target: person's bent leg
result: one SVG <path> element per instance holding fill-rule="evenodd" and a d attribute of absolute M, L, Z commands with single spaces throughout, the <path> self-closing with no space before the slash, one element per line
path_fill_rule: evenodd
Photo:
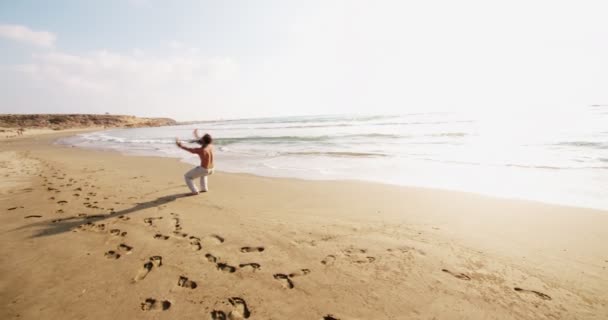
<path fill-rule="evenodd" d="M 195 185 L 194 186 L 193 180 L 202 175 L 202 168 L 200 167 L 195 167 L 186 173 L 184 176 L 185 181 L 188 187 L 191 191 L 194 194 L 198 194 L 198 190 Z"/>
<path fill-rule="evenodd" d="M 208 190 L 208 180 L 207 175 L 205 175 L 200 178 L 200 184 L 201 192 L 207 192 Z"/>
<path fill-rule="evenodd" d="M 209 170 L 203 168 L 204 173 L 200 178 L 200 182 L 201 192 L 207 192 L 208 190 L 208 178 L 207 178 L 210 173 L 209 174 Z"/>

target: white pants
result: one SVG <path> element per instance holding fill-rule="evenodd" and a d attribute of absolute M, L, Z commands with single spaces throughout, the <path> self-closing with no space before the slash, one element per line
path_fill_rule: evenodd
<path fill-rule="evenodd" d="M 194 193 L 198 193 L 199 192 L 195 185 L 194 186 L 193 180 L 200 177 L 200 183 L 201 191 L 204 192 L 208 191 L 208 185 L 207 176 L 213 174 L 213 169 L 208 169 L 198 166 L 189 171 L 184 175 L 185 181 L 190 190 Z"/>

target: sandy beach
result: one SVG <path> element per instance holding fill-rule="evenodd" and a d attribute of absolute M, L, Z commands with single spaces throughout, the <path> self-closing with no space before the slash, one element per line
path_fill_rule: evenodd
<path fill-rule="evenodd" d="M 402 187 L 353 181 L 312 181 L 260 177 L 242 174 L 216 173 L 210 177 L 210 192 L 189 197 L 182 175 L 191 167 L 174 159 L 126 156 L 111 152 L 94 151 L 51 144 L 54 139 L 71 133 L 54 133 L 0 140 L 0 244 L 0 319 L 443 319 L 608 319 L 608 212 L 514 200 L 497 199 L 467 193 Z"/>

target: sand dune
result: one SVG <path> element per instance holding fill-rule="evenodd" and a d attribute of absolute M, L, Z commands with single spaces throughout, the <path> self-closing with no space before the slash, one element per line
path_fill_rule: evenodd
<path fill-rule="evenodd" d="M 210 178 L 211 192 L 189 197 L 181 177 L 189 167 L 172 159 L 137 157 L 51 145 L 54 134 L 42 138 L 0 143 L 1 206 L 0 225 L 0 303 L 1 319 L 419 319 L 608 319 L 608 212 L 564 207 L 522 201 L 494 199 L 470 194 L 356 182 L 303 181 L 218 173 Z"/>

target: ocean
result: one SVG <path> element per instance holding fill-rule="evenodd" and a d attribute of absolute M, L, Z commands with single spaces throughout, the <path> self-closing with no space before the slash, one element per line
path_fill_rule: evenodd
<path fill-rule="evenodd" d="M 174 139 L 191 140 L 194 128 L 212 134 L 216 148 L 216 171 L 247 173 L 264 176 L 322 180 L 359 180 L 407 186 L 415 186 L 473 192 L 507 198 L 515 198 L 582 207 L 608 209 L 608 106 L 595 105 L 547 111 L 487 112 L 426 112 L 391 115 L 324 115 L 208 121 L 192 124 L 165 127 L 109 130 L 82 134 L 62 139 L 58 143 L 87 148 L 115 150 L 128 154 L 174 157 L 192 164 L 198 164 L 198 158 L 174 146 Z"/>

